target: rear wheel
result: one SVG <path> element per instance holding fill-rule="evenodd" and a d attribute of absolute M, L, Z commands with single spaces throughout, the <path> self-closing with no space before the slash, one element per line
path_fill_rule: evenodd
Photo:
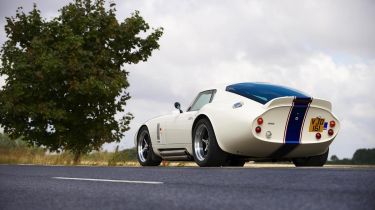
<path fill-rule="evenodd" d="M 209 167 L 220 166 L 225 165 L 227 154 L 223 151 L 221 149 L 218 144 L 216 140 L 215 134 L 211 124 L 209 120 L 204 118 L 204 119 L 199 120 L 194 128 L 193 133 L 193 142 L 192 147 L 194 159 L 197 164 L 202 167 Z"/>
<path fill-rule="evenodd" d="M 328 156 L 329 151 L 328 149 L 325 153 L 317 156 L 314 156 L 302 158 L 297 158 L 293 159 L 293 162 L 296 167 L 321 167 L 326 163 Z"/>
<path fill-rule="evenodd" d="M 137 141 L 137 158 L 139 163 L 143 166 L 156 166 L 160 165 L 161 161 L 161 158 L 154 154 L 152 147 L 150 136 L 147 127 L 142 127 L 139 132 L 138 134 Z"/>
<path fill-rule="evenodd" d="M 233 158 L 229 158 L 226 163 L 225 166 L 236 167 L 242 167 L 244 166 L 246 162 L 245 160 L 240 158 L 235 158 L 235 157 Z"/>

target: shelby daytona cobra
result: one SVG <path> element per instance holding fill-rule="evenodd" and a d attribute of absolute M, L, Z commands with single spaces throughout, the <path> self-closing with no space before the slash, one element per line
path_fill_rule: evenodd
<path fill-rule="evenodd" d="M 154 118 L 146 122 L 140 127 L 135 136 L 135 143 L 137 147 L 138 161 L 143 166 L 158 166 L 162 160 L 194 160 L 200 167 L 213 166 L 243 166 L 248 160 L 291 161 L 297 166 L 323 166 L 326 162 L 328 156 L 329 146 L 338 133 L 340 126 L 339 121 L 331 111 L 331 103 L 325 100 L 313 98 L 299 91 L 290 88 L 264 83 L 241 83 L 229 85 L 224 89 L 211 89 L 200 92 L 186 112 L 182 111 L 178 102 L 174 103 L 177 110 L 170 114 Z"/>

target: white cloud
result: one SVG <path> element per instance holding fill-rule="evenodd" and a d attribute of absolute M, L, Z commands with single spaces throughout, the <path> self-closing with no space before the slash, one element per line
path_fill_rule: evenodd
<path fill-rule="evenodd" d="M 157 110 L 153 108 L 153 103 L 170 102 L 165 104 L 170 107 L 174 101 L 179 100 L 186 106 L 199 90 L 207 85 L 245 81 L 262 81 L 286 85 L 299 89 L 314 96 L 332 101 L 335 114 L 342 120 L 342 130 L 330 149 L 332 154 L 336 154 L 340 157 L 350 157 L 357 148 L 364 147 L 375 147 L 374 132 L 369 122 L 374 120 L 375 97 L 371 93 L 375 83 L 375 48 L 373 38 L 375 34 L 375 28 L 370 21 L 375 18 L 370 9 L 375 7 L 370 1 L 348 2 L 328 1 L 286 2 L 279 3 L 264 1 L 237 1 L 205 2 L 199 1 L 179 2 L 147 1 L 147 5 L 139 1 L 131 1 L 123 5 L 130 11 L 137 8 L 152 25 L 165 27 L 165 33 L 161 41 L 161 50 L 155 53 L 149 62 L 129 67 L 130 73 L 131 92 L 134 99 L 141 97 L 156 114 Z M 131 110 L 136 116 L 143 113 L 145 108 L 132 107 Z"/>
<path fill-rule="evenodd" d="M 375 18 L 375 1 L 344 1 L 340 0 L 324 1 L 249 1 L 245 0 L 233 1 L 211 1 L 131 0 L 129 1 L 117 1 L 118 18 L 122 20 L 135 10 L 139 10 L 147 22 L 154 27 L 162 26 L 166 30 L 160 42 L 160 51 L 155 51 L 148 62 L 126 67 L 130 72 L 130 92 L 133 98 L 128 102 L 127 111 L 132 112 L 136 117 L 131 124 L 132 129 L 128 132 L 121 146 L 128 147 L 133 145 L 133 135 L 138 125 L 150 118 L 173 110 L 173 102 L 180 101 L 186 108 L 198 91 L 210 85 L 247 81 L 262 81 L 286 85 L 309 93 L 313 96 L 330 100 L 333 104 L 333 111 L 341 119 L 342 129 L 331 148 L 331 153 L 343 157 L 351 157 L 356 148 L 375 147 L 375 130 L 371 128 L 375 118 L 375 96 L 372 92 L 375 88 L 375 26 L 372 22 Z M 49 16 L 60 7 L 45 1 L 39 1 L 43 12 Z M 0 31 L 0 41 L 5 39 L 3 31 Z M 19 4 L 31 4 L 20 0 Z M 113 148 L 113 144 L 104 147 Z"/>

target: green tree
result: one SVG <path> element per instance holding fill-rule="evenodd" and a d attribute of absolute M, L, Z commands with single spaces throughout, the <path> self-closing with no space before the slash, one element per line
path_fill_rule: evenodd
<path fill-rule="evenodd" d="M 353 155 L 352 162 L 356 164 L 375 164 L 375 148 L 371 149 L 360 149 L 356 150 L 356 151 Z"/>
<path fill-rule="evenodd" d="M 332 155 L 330 159 L 330 160 L 335 162 L 339 161 L 339 159 L 336 155 Z"/>
<path fill-rule="evenodd" d="M 130 96 L 126 90 L 129 85 L 127 78 L 128 73 L 124 68 L 124 64 L 135 64 L 141 61 L 146 61 L 151 55 L 152 51 L 159 48 L 158 41 L 164 31 L 160 28 L 150 30 L 149 26 L 137 11 L 120 23 L 116 18 L 115 9 L 113 3 L 108 10 L 105 6 L 105 0 L 98 0 L 94 2 L 87 0 L 76 0 L 59 10 L 59 16 L 51 20 L 43 19 L 36 5 L 30 13 L 24 13 L 20 7 L 16 12 L 16 16 L 7 18 L 5 29 L 8 38 L 1 50 L 2 67 L 0 69 L 0 75 L 7 75 L 6 84 L 0 92 L 0 124 L 4 127 L 4 131 L 14 138 L 22 136 L 29 144 L 39 146 L 43 145 L 53 151 L 67 150 L 74 153 L 74 161 L 78 162 L 81 155 L 93 150 L 99 150 L 102 144 L 107 142 L 120 141 L 124 134 L 129 128 L 129 122 L 134 117 L 129 113 L 123 115 L 121 119 L 116 119 L 115 114 L 124 112 L 125 105 Z"/>

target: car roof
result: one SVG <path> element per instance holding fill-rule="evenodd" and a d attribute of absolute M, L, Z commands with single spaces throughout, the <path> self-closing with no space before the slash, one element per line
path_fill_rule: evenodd
<path fill-rule="evenodd" d="M 266 83 L 254 83 L 248 82 L 246 83 L 238 83 L 230 85 L 226 87 L 226 91 L 234 93 L 250 99 L 258 102 L 264 104 L 271 100 L 275 98 L 290 96 L 292 96 L 302 98 L 310 98 L 310 96 L 298 90 L 291 88 L 283 86 Z"/>

